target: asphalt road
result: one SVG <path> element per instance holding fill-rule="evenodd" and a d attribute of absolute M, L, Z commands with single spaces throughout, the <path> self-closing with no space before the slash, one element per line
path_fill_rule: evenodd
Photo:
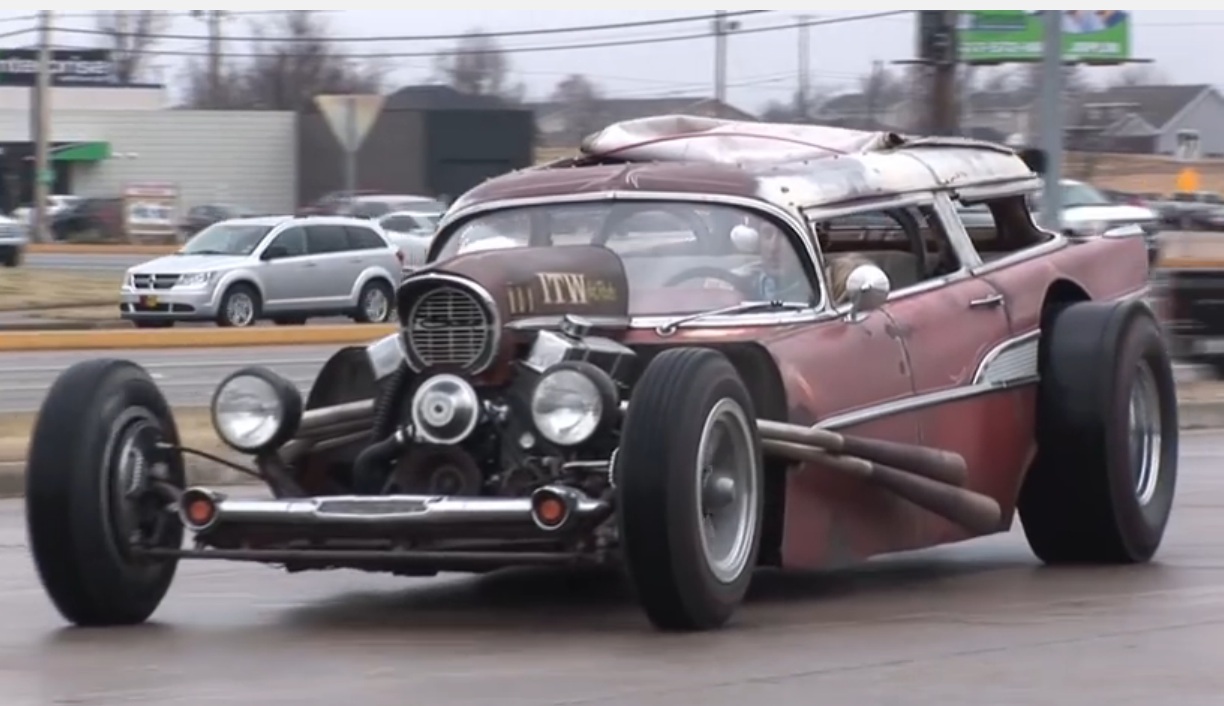
<path fill-rule="evenodd" d="M 1035 562 L 1019 532 L 942 549 L 881 560 L 856 569 L 805 575 L 763 574 L 733 626 L 713 635 L 661 635 L 650 630 L 615 574 L 572 575 L 524 570 L 475 578 L 406 579 L 347 573 L 286 575 L 272 568 L 204 562 L 184 565 L 154 624 L 132 629 L 86 630 L 67 628 L 43 595 L 29 559 L 19 501 L 0 501 L 0 614 L 5 616 L 0 684 L 6 706 L 45 704 L 160 704 L 179 706 L 360 703 L 364 706 L 544 705 L 709 706 L 847 704 L 974 706 L 1177 703 L 1181 706 L 1217 705 L 1224 686 L 1218 648 L 1224 641 L 1224 480 L 1216 471 L 1224 457 L 1224 435 L 1185 438 L 1178 506 L 1157 564 L 1135 567 L 1045 569 Z"/>
<path fill-rule="evenodd" d="M 312 346 L 308 347 L 290 347 L 109 351 L 73 351 L 0 354 L 0 413 L 38 410 L 49 387 L 64 369 L 75 362 L 96 357 L 110 357 L 130 359 L 144 365 L 151 373 L 173 406 L 208 406 L 215 387 L 227 374 L 247 365 L 262 365 L 281 373 L 298 384 L 305 394 L 309 389 L 323 363 L 337 350 L 338 346 Z"/>

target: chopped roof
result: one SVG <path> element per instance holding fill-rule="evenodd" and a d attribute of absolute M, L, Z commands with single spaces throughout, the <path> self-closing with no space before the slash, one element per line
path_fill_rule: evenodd
<path fill-rule="evenodd" d="M 585 140 L 580 156 L 494 178 L 468 192 L 452 206 L 452 215 L 484 202 L 607 192 L 663 192 L 722 195 L 755 198 L 784 208 L 799 209 L 951 186 L 964 187 L 1035 179 L 1035 175 L 1014 150 L 996 144 L 956 138 L 911 138 L 896 133 L 862 131 L 823 126 L 733 121 L 674 114 L 613 124 Z"/>

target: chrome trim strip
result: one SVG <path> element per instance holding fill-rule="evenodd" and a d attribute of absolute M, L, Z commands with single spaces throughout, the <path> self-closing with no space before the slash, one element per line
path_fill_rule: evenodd
<path fill-rule="evenodd" d="M 1008 386 L 1022 380 L 1035 380 L 1039 378 L 1038 355 L 1041 331 L 1039 329 L 1018 337 L 1007 340 L 995 347 L 984 356 L 975 373 L 972 385 Z"/>
<path fill-rule="evenodd" d="M 833 416 L 816 424 L 815 428 L 836 431 L 884 418 L 979 396 L 1008 391 L 1035 384 L 1039 381 L 1035 378 L 1030 379 L 1017 379 L 1006 384 L 977 384 L 962 386 L 936 392 L 913 396 L 887 403 Z"/>
<path fill-rule="evenodd" d="M 491 294 L 483 285 L 466 277 L 447 273 L 429 271 L 416 274 L 404 279 L 401 283 L 396 296 L 398 306 L 398 292 L 410 283 L 415 285 L 424 282 L 437 282 L 470 289 L 490 311 L 492 331 L 490 341 L 490 350 L 483 355 L 479 365 L 473 367 L 467 374 L 479 375 L 489 368 L 496 360 L 502 341 L 504 326 L 496 301 Z M 406 319 L 409 312 L 399 311 L 400 335 L 403 335 L 408 323 Z M 412 368 L 410 358 L 405 362 Z M 412 372 L 421 372 L 414 368 Z"/>

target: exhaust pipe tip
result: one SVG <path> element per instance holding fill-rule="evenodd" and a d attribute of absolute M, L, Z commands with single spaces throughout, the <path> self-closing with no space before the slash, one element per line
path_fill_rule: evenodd
<path fill-rule="evenodd" d="M 180 498 L 178 512 L 181 521 L 185 527 L 197 533 L 205 531 L 214 526 L 219 518 L 219 504 L 224 497 L 213 491 L 201 488 L 191 488 L 184 491 Z"/>

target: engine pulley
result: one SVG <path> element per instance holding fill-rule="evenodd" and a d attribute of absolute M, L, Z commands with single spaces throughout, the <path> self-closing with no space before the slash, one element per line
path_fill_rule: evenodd
<path fill-rule="evenodd" d="M 452 447 L 416 446 L 406 453 L 397 464 L 395 472 L 391 476 L 386 492 L 419 495 L 438 495 L 468 497 L 481 495 L 484 483 L 484 479 L 480 469 L 472 457 L 461 449 Z"/>

